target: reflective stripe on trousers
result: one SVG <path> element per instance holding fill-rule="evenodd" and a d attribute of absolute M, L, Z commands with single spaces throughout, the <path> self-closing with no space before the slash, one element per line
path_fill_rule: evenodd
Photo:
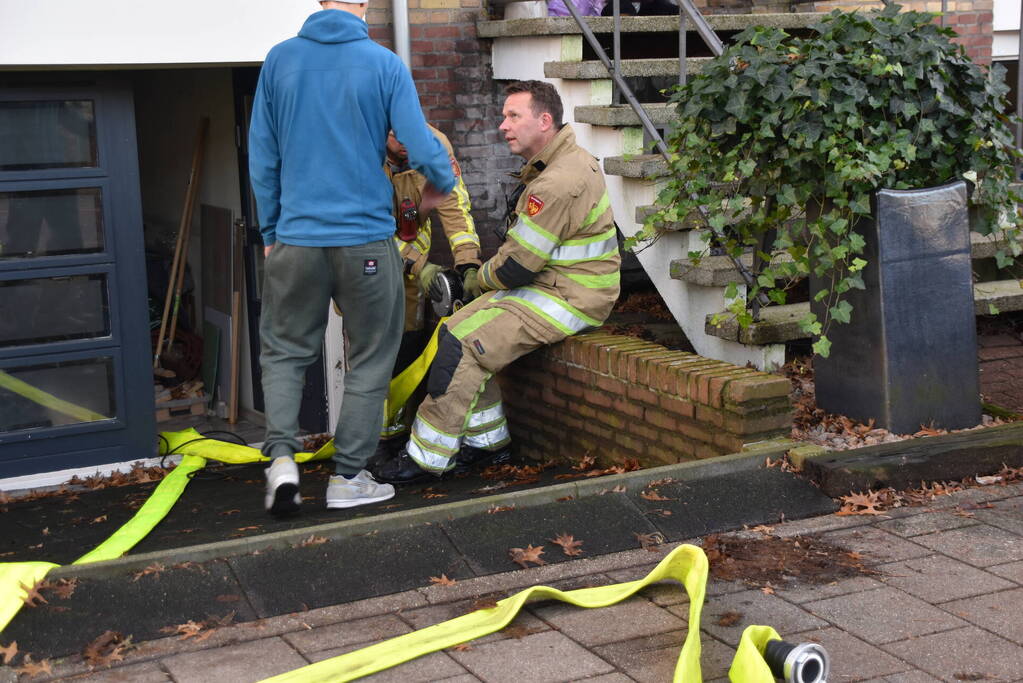
<path fill-rule="evenodd" d="M 470 416 L 464 440 L 466 445 L 487 450 L 493 450 L 510 442 L 510 436 L 502 405 L 500 402 L 473 412 Z"/>
<path fill-rule="evenodd" d="M 437 430 L 417 414 L 412 427 L 411 437 L 407 445 L 407 451 L 414 461 L 424 469 L 433 472 L 443 472 L 451 467 L 453 458 L 460 449 L 462 438 L 458 436 L 454 436 Z"/>

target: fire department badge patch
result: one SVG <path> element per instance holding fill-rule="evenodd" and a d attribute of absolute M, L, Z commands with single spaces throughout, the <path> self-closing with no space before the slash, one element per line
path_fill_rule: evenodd
<path fill-rule="evenodd" d="M 527 212 L 529 216 L 535 216 L 544 207 L 544 202 L 535 195 L 530 194 L 528 198 L 527 205 Z"/>
<path fill-rule="evenodd" d="M 457 161 L 454 157 L 451 157 L 450 160 L 452 171 L 456 178 L 461 176 L 461 172 L 460 167 Z"/>

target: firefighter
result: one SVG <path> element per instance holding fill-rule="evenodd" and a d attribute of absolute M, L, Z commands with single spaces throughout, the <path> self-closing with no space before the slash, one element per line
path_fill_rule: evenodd
<path fill-rule="evenodd" d="M 420 481 L 456 468 L 463 469 L 507 458 L 510 439 L 495 375 L 509 363 L 533 350 L 602 324 L 618 298 L 620 257 L 617 236 L 604 179 L 597 160 L 576 144 L 571 126 L 562 123 L 562 102 L 554 87 L 538 80 L 512 83 L 507 89 L 500 129 L 513 153 L 523 157 L 527 162 L 517 175 L 520 182 L 513 211 L 509 211 L 507 237 L 496 253 L 478 271 L 478 284 L 485 293 L 454 314 L 441 328 L 437 353 L 427 383 L 428 395 L 417 412 L 407 444 L 396 457 L 377 466 L 374 473 L 378 480 L 398 484 Z"/>
<path fill-rule="evenodd" d="M 388 137 L 385 170 L 394 187 L 394 213 L 397 225 L 395 240 L 404 264 L 405 315 L 403 337 L 393 371 L 395 376 L 417 358 L 425 346 L 424 323 L 425 293 L 442 268 L 428 261 L 431 248 L 432 228 L 428 213 L 418 211 L 426 178 L 409 166 L 407 152 L 391 131 Z M 464 281 L 475 282 L 480 264 L 480 243 L 471 214 L 470 199 L 451 145 L 446 136 L 434 127 L 428 126 L 447 151 L 456 181 L 454 189 L 435 210 L 451 250 L 455 269 Z M 383 441 L 376 457 L 386 457 L 402 445 L 401 437 L 407 437 L 408 429 L 404 415 L 411 413 L 403 409 L 391 424 L 385 424 L 381 432 Z"/>

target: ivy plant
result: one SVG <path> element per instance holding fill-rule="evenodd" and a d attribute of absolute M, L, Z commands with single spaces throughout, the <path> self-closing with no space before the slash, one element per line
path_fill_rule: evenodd
<path fill-rule="evenodd" d="M 889 6 L 869 13 L 833 11 L 814 25 L 812 37 L 795 37 L 776 27 L 749 28 L 687 84 L 674 89 L 669 99 L 677 105 L 678 121 L 668 142 L 671 153 L 669 180 L 658 196 L 659 212 L 649 217 L 632 246 L 655 237 L 663 223 L 694 220 L 710 245 L 735 257 L 754 249 L 764 262 L 745 298 L 764 297 L 777 304 L 785 304 L 793 283 L 813 273 L 822 286 L 809 294 L 828 311 L 820 319 L 812 312 L 800 321 L 803 331 L 817 338 L 813 351 L 826 357 L 830 350 L 827 329 L 832 322 L 847 323 L 854 311 L 843 295 L 852 288 L 863 288 L 864 242 L 857 223 L 871 214 L 871 194 L 879 188 L 904 189 L 930 187 L 961 178 L 970 181 L 972 229 L 983 234 L 999 233 L 998 266 L 1009 267 L 1023 251 L 1017 195 L 1011 189 L 1016 151 L 1005 99 L 1004 69 L 996 65 L 988 72 L 971 61 L 961 46 L 951 41 L 955 33 L 934 23 L 934 15 Z M 731 303 L 727 313 L 746 326 L 753 320 L 735 282 L 726 294 Z M 706 252 L 689 253 L 696 261 Z"/>

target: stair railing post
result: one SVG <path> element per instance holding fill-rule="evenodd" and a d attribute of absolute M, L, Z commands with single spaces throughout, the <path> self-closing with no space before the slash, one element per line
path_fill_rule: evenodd
<path fill-rule="evenodd" d="M 680 86 L 685 84 L 687 80 L 687 17 L 683 8 L 680 3 L 679 8 L 679 77 L 678 82 Z"/>
<path fill-rule="evenodd" d="M 613 62 L 614 72 L 619 78 L 613 79 L 612 98 L 612 102 L 615 106 L 621 103 L 621 93 L 617 83 L 621 78 L 621 71 L 620 67 L 621 63 L 620 41 L 621 27 L 620 0 L 612 0 L 613 12 Z"/>
<path fill-rule="evenodd" d="M 588 24 L 581 15 L 573 0 L 564 0 L 565 6 L 579 27 L 584 37 L 611 76 L 614 84 L 620 89 L 627 102 L 637 115 L 644 129 L 650 136 L 659 152 L 670 165 L 671 155 L 660 132 L 656 129 L 649 116 L 614 66 Z M 697 29 L 712 51 L 719 56 L 723 51 L 723 45 L 699 11 L 692 4 L 691 0 L 680 0 Z M 754 277 L 740 259 L 728 254 L 729 258 L 747 287 L 752 287 L 755 283 Z M 720 240 L 721 234 L 709 224 L 706 209 L 700 207 L 699 212 L 704 228 Z M 769 302 L 764 292 L 760 292 L 757 298 L 763 306 Z M 704 29 L 708 32 L 713 42 L 704 35 Z"/>

